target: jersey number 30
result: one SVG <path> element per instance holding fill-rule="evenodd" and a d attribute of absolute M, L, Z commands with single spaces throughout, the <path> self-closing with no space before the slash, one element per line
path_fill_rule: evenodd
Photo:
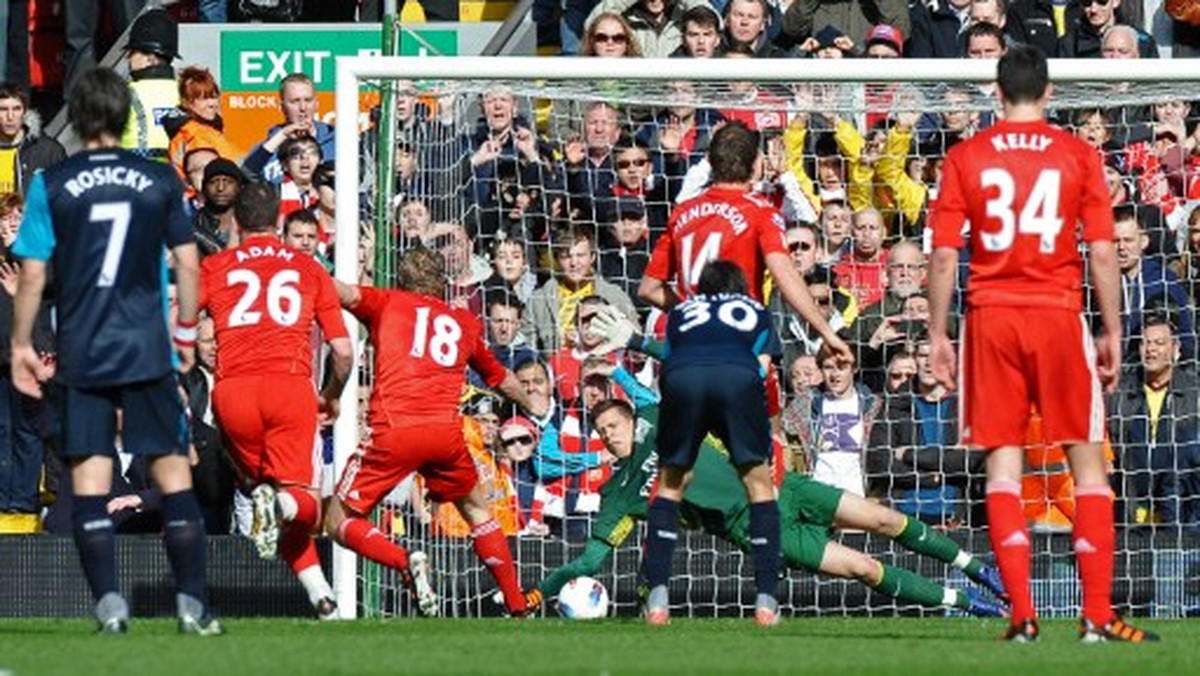
<path fill-rule="evenodd" d="M 296 270 L 282 270 L 273 275 L 267 285 L 266 300 L 266 308 L 272 320 L 283 327 L 294 325 L 299 319 L 302 302 L 297 285 L 300 279 L 300 273 Z M 237 284 L 246 285 L 242 295 L 230 314 L 229 327 L 256 325 L 262 320 L 262 312 L 250 309 L 256 302 L 262 290 L 262 282 L 258 274 L 253 271 L 245 269 L 234 269 L 227 274 L 227 284 L 231 286 Z"/>
<path fill-rule="evenodd" d="M 1063 226 L 1063 220 L 1059 212 L 1059 203 L 1061 183 L 1061 172 L 1056 169 L 1044 169 L 1039 172 L 1033 187 L 1026 199 L 1018 217 L 1014 212 L 1014 202 L 1016 190 L 1014 178 L 1010 172 L 1001 168 L 988 168 L 981 173 L 981 183 L 984 190 L 993 187 L 998 188 L 998 195 L 985 203 L 987 216 L 998 219 L 1001 225 L 999 230 L 992 232 L 981 232 L 981 241 L 986 251 L 997 252 L 1006 251 L 1012 247 L 1017 233 L 1040 236 L 1039 251 L 1044 254 L 1054 254 L 1057 238 Z"/>

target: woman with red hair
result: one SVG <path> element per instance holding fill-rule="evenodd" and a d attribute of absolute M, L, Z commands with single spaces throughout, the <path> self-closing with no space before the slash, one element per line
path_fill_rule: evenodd
<path fill-rule="evenodd" d="M 186 176 L 184 172 L 184 159 L 190 151 L 203 148 L 212 149 L 220 156 L 236 163 L 241 161 L 243 154 L 241 150 L 224 136 L 222 120 L 220 116 L 220 89 L 209 69 L 191 65 L 182 71 L 178 79 L 180 107 L 179 113 L 163 121 L 170 139 L 168 154 L 169 160 L 186 184 Z"/>

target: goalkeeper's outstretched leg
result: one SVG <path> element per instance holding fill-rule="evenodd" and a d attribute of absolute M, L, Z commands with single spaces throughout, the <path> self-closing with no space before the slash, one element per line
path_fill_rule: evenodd
<path fill-rule="evenodd" d="M 849 493 L 843 493 L 835 512 L 834 523 L 836 527 L 862 530 L 890 538 L 911 551 L 932 557 L 963 571 L 966 576 L 1006 603 L 1009 599 L 998 570 L 963 549 L 947 536 L 929 527 L 918 519 L 907 517 L 899 512 Z"/>

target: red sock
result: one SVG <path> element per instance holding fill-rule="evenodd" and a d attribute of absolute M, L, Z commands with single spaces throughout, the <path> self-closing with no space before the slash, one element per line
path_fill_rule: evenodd
<path fill-rule="evenodd" d="M 297 513 L 289 522 L 302 526 L 310 532 L 315 531 L 318 525 L 319 515 L 319 504 L 316 498 L 306 490 L 292 486 L 280 488 L 280 492 L 285 493 L 294 499 L 297 506 Z"/>
<path fill-rule="evenodd" d="M 510 613 L 522 612 L 525 608 L 525 602 L 509 546 L 501 528 L 494 518 L 474 527 L 472 533 L 475 552 L 481 561 L 486 565 L 499 586 L 504 596 L 506 606 Z"/>
<path fill-rule="evenodd" d="M 320 565 L 318 554 L 309 529 L 298 524 L 285 524 L 282 529 L 279 547 L 280 556 L 297 576 L 302 571 L 310 567 Z"/>
<path fill-rule="evenodd" d="M 1074 547 L 1083 596 L 1083 616 L 1099 628 L 1108 623 L 1112 615 L 1112 604 L 1111 593 L 1114 563 L 1115 537 L 1112 494 L 1108 486 L 1076 487 L 1076 518 L 1074 524 Z"/>
<path fill-rule="evenodd" d="M 989 481 L 986 488 L 986 501 L 990 540 L 1006 589 L 1012 599 L 1012 611 L 1011 620 L 1014 624 L 1037 618 L 1030 587 L 1031 551 L 1029 536 L 1020 496 L 1020 485 L 1012 480 Z"/>
<path fill-rule="evenodd" d="M 407 572 L 409 563 L 407 551 L 392 542 L 370 522 L 362 518 L 346 518 L 338 528 L 339 540 L 347 547 L 375 562 L 394 569 Z"/>

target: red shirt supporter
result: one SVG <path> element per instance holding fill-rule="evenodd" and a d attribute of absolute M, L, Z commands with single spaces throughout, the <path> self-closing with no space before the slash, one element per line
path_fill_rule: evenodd
<path fill-rule="evenodd" d="M 315 318 L 326 340 L 348 337 L 332 278 L 315 259 L 272 238 L 254 238 L 237 248 L 207 257 L 202 264 L 201 307 L 207 307 L 215 320 L 219 352 L 216 373 L 218 379 L 246 375 L 277 373 L 312 376 L 312 324 Z"/>
<path fill-rule="evenodd" d="M 963 228 L 969 221 L 972 225 L 970 276 L 966 300 L 970 306 L 1003 305 L 1056 307 L 1078 311 L 1082 309 L 1083 266 L 1076 239 L 1076 223 L 1082 223 L 1082 241 L 1113 241 L 1114 229 L 1111 206 L 1098 155 L 1090 146 L 1068 133 L 1042 121 L 1016 123 L 1001 121 L 967 143 L 960 143 L 950 150 L 945 160 L 937 207 L 932 215 L 933 247 L 963 247 Z"/>
<path fill-rule="evenodd" d="M 766 198 L 740 190 L 714 187 L 702 194 L 677 206 L 673 212 L 665 235 L 659 239 L 645 275 L 667 282 L 674 279 L 684 298 L 692 295 L 704 264 L 715 259 L 730 260 L 741 268 L 750 282 L 750 295 L 762 303 L 766 255 L 776 252 L 787 255 L 784 233 L 785 223 L 779 211 Z"/>
<path fill-rule="evenodd" d="M 387 291 L 361 286 L 359 302 L 350 311 L 368 326 L 375 355 L 375 385 L 372 392 L 369 423 L 377 432 L 382 428 L 441 423 L 456 424 L 460 417 L 458 406 L 463 389 L 465 369 L 469 364 L 490 388 L 495 388 L 504 381 L 507 371 L 485 344 L 482 322 L 466 310 L 456 309 L 433 297 L 402 291 Z"/>

